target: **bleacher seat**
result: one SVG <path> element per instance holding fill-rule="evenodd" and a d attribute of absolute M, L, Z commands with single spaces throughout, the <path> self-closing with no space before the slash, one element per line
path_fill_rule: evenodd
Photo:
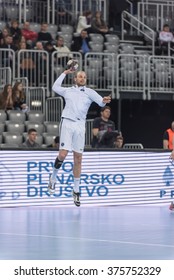
<path fill-rule="evenodd" d="M 24 112 L 16 110 L 8 110 L 7 112 L 8 120 L 10 120 L 12 122 L 17 123 L 21 123 L 25 121 L 26 119 L 26 114 Z"/>
<path fill-rule="evenodd" d="M 27 113 L 27 117 L 29 122 L 38 123 L 43 123 L 45 120 L 45 116 L 42 112 L 36 111 L 30 111 Z"/>
<path fill-rule="evenodd" d="M 6 124 L 6 131 L 12 134 L 16 134 L 17 133 L 21 134 L 25 131 L 25 127 L 24 123 L 16 123 L 9 121 L 7 121 Z"/>
<path fill-rule="evenodd" d="M 45 132 L 45 127 L 43 123 L 38 123 L 37 121 L 35 122 L 27 121 L 25 122 L 26 130 L 27 131 L 30 129 L 34 128 L 37 132 L 39 134 L 43 134 L 41 133 Z"/>
<path fill-rule="evenodd" d="M 4 110 L 0 110 L 0 121 L 1 123 L 5 121 L 6 119 L 7 121 L 7 115 L 5 111 Z"/>
<path fill-rule="evenodd" d="M 44 137 L 44 143 L 45 145 L 49 145 L 53 143 L 54 140 L 57 135 L 58 134 L 52 135 L 48 135 L 50 134 L 45 133 L 43 137 Z"/>
<path fill-rule="evenodd" d="M 46 134 L 47 133 L 51 135 L 59 135 L 59 123 L 51 122 L 44 122 Z"/>
<path fill-rule="evenodd" d="M 8 132 L 3 132 L 3 137 L 4 141 L 2 141 L 6 144 L 12 145 L 15 144 L 19 146 L 20 146 L 21 143 L 22 145 L 23 140 L 23 136 L 20 134 L 12 134 Z"/>

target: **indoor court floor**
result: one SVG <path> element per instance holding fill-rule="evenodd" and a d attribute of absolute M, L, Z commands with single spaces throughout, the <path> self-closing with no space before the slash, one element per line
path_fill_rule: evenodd
<path fill-rule="evenodd" d="M 174 212 L 170 212 L 167 205 L 163 206 L 126 206 L 104 207 L 76 207 L 60 208 L 52 207 L 0 208 L 0 259 L 3 260 L 139 260 L 174 260 Z"/>

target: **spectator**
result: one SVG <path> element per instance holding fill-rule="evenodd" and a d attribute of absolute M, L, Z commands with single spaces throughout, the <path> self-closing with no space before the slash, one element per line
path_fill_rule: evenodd
<path fill-rule="evenodd" d="M 159 36 L 159 40 L 160 50 L 161 48 L 160 54 L 164 55 L 168 55 L 168 45 L 170 42 L 172 46 L 174 41 L 174 37 L 172 33 L 173 32 L 171 32 L 168 24 L 165 24 L 162 31 L 160 31 Z"/>
<path fill-rule="evenodd" d="M 56 136 L 54 139 L 53 144 L 52 142 L 49 146 L 48 144 L 47 147 L 52 148 L 59 148 L 59 136 Z"/>
<path fill-rule="evenodd" d="M 1 39 L 1 44 L 3 44 L 5 40 L 6 37 L 9 36 L 10 36 L 10 32 L 8 28 L 6 27 L 5 26 L 2 30 Z"/>
<path fill-rule="evenodd" d="M 102 108 L 100 114 L 102 115 L 99 117 L 97 117 L 94 119 L 92 133 L 93 134 L 92 145 L 90 146 L 95 147 L 100 147 L 100 142 L 104 133 L 107 132 L 111 132 L 115 130 L 115 125 L 113 121 L 109 119 L 111 114 L 111 108 L 108 106 L 106 106 Z M 103 147 L 103 142 L 102 145 Z"/>
<path fill-rule="evenodd" d="M 40 145 L 36 142 L 37 136 L 37 131 L 33 128 L 32 128 L 28 130 L 28 135 L 27 139 L 22 145 L 22 147 L 31 148 L 40 148 Z"/>
<path fill-rule="evenodd" d="M 115 140 L 114 143 L 114 147 L 119 149 L 123 147 L 123 137 L 120 135 L 118 135 Z"/>
<path fill-rule="evenodd" d="M 19 22 L 16 20 L 12 20 L 11 23 L 11 27 L 9 28 L 10 32 L 11 36 L 12 34 L 14 44 L 17 45 L 20 40 L 20 39 L 22 35 L 21 29 L 19 27 Z"/>
<path fill-rule="evenodd" d="M 59 36 L 58 36 L 56 40 L 56 46 L 54 46 L 54 49 L 58 52 L 57 55 L 57 60 L 58 64 L 63 65 L 61 66 L 66 67 L 66 65 L 69 59 L 72 58 L 73 58 L 73 56 L 70 50 L 67 46 L 64 45 L 64 41 L 63 37 Z"/>
<path fill-rule="evenodd" d="M 163 137 L 163 149 L 169 149 L 173 150 L 174 148 L 174 121 L 172 121 L 171 126 L 172 127 L 168 129 L 164 132 Z"/>
<path fill-rule="evenodd" d="M 47 31 L 48 29 L 48 24 L 44 22 L 41 24 L 41 29 L 38 33 L 37 41 L 41 41 L 41 42 L 45 43 L 49 41 L 52 41 L 53 39 L 51 33 Z"/>
<path fill-rule="evenodd" d="M 84 11 L 83 15 L 81 15 L 79 16 L 76 30 L 77 33 L 80 34 L 82 30 L 86 30 L 89 34 L 91 29 L 91 24 L 92 12 L 90 11 Z M 89 29 L 89 33 L 88 31 Z"/>
<path fill-rule="evenodd" d="M 76 35 L 73 39 L 73 42 L 71 48 L 72 51 L 76 52 L 80 52 L 84 58 L 84 55 L 90 51 L 89 40 L 89 38 L 86 30 L 82 30 L 80 34 L 80 36 L 76 37 Z"/>
<path fill-rule="evenodd" d="M 26 103 L 26 100 L 23 86 L 22 82 L 16 82 L 13 87 L 12 90 L 12 97 L 15 111 L 16 110 L 22 110 L 24 112 L 28 112 L 28 107 Z"/>
<path fill-rule="evenodd" d="M 38 33 L 31 30 L 30 28 L 30 24 L 29 22 L 25 22 L 23 25 L 23 28 L 21 30 L 22 34 L 25 38 L 28 44 L 32 45 L 36 42 L 38 35 Z"/>
<path fill-rule="evenodd" d="M 10 35 L 6 35 L 8 36 L 3 39 L 3 44 L 0 45 L 0 48 L 7 49 L 9 50 L 4 50 L 2 53 L 2 66 L 5 67 L 10 67 L 8 66 L 12 67 L 13 60 L 12 62 L 13 54 L 12 50 L 13 51 L 16 51 L 17 50 L 17 46 L 13 43 L 13 37 Z"/>
<path fill-rule="evenodd" d="M 10 110 L 14 109 L 13 101 L 12 96 L 12 88 L 11 84 L 6 84 L 4 88 L 0 95 L 0 109 L 4 110 L 7 111 L 5 110 Z"/>
<path fill-rule="evenodd" d="M 98 11 L 94 14 L 96 15 L 92 18 L 91 24 L 92 32 L 95 33 L 99 33 L 103 35 L 107 34 L 109 30 L 107 25 L 103 18 L 102 19 L 102 15 L 100 11 Z"/>

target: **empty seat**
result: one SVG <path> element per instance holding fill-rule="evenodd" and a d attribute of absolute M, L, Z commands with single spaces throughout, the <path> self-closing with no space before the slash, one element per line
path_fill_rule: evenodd
<path fill-rule="evenodd" d="M 103 44 L 101 44 L 90 41 L 89 44 L 90 47 L 92 52 L 103 52 Z"/>
<path fill-rule="evenodd" d="M 117 45 L 106 42 L 104 44 L 105 49 L 104 52 L 107 53 L 107 52 L 112 53 L 118 53 L 119 46 Z"/>
<path fill-rule="evenodd" d="M 26 114 L 24 112 L 16 110 L 9 110 L 7 111 L 8 119 L 9 120 L 15 123 L 21 123 L 25 121 L 26 119 Z"/>
<path fill-rule="evenodd" d="M 106 42 L 107 42 L 111 44 L 118 45 L 120 40 L 118 36 L 113 34 L 105 34 Z"/>
<path fill-rule="evenodd" d="M 5 14 L 7 21 L 7 22 L 11 20 L 15 20 L 15 19 L 19 18 L 19 10 L 17 6 L 10 6 L 12 7 L 8 6 L 9 7 L 5 8 Z"/>
<path fill-rule="evenodd" d="M 37 123 L 36 121 L 36 123 L 28 121 L 25 122 L 26 130 L 27 132 L 28 130 L 33 128 L 34 129 L 36 130 L 38 134 L 43 134 L 41 133 L 45 132 L 45 128 L 43 123 Z"/>
<path fill-rule="evenodd" d="M 91 42 L 98 44 L 103 44 L 104 40 L 104 39 L 103 35 L 94 33 L 90 33 L 89 35 Z"/>
<path fill-rule="evenodd" d="M 43 123 L 45 119 L 45 115 L 41 112 L 37 111 L 39 112 L 33 111 L 31 111 L 27 113 L 28 121 L 35 123 Z"/>
<path fill-rule="evenodd" d="M 73 26 L 66 24 L 60 24 L 59 27 L 61 32 L 65 34 L 72 34 L 73 32 Z"/>
<path fill-rule="evenodd" d="M 10 121 L 7 121 L 6 124 L 6 128 L 7 132 L 9 132 L 13 134 L 20 133 L 18 134 L 22 134 L 25 130 L 25 126 L 24 123 L 14 123 Z"/>
<path fill-rule="evenodd" d="M 59 135 L 59 123 L 51 122 L 44 122 L 46 133 L 50 134 L 51 135 Z"/>
<path fill-rule="evenodd" d="M 45 133 L 44 136 L 44 141 L 45 145 L 49 145 L 53 143 L 55 138 L 57 135 L 50 135 Z"/>
<path fill-rule="evenodd" d="M 3 133 L 4 143 L 7 144 L 11 144 L 11 145 L 15 144 L 19 146 L 21 145 L 23 140 L 23 136 L 20 134 L 13 134 L 6 132 L 7 133 Z"/>
<path fill-rule="evenodd" d="M 1 144 L 3 139 L 1 133 L 0 136 L 0 144 Z"/>
<path fill-rule="evenodd" d="M 0 121 L 1 123 L 5 121 L 6 119 L 7 121 L 7 115 L 4 110 L 0 110 Z"/>

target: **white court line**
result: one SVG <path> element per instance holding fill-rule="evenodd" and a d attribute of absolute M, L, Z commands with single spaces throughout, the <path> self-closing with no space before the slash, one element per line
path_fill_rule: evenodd
<path fill-rule="evenodd" d="M 159 247 L 174 248 L 174 245 L 158 244 L 159 243 L 153 244 L 155 243 L 150 243 L 132 242 L 127 241 L 111 240 L 100 239 L 82 238 L 78 238 L 70 237 L 60 236 L 42 235 L 28 234 L 24 234 L 6 233 L 0 233 L 0 235 L 16 236 L 33 237 L 49 238 L 60 239 L 67 239 L 77 241 L 83 241 L 98 242 L 115 243 L 122 244 L 139 245 L 146 246 Z"/>

